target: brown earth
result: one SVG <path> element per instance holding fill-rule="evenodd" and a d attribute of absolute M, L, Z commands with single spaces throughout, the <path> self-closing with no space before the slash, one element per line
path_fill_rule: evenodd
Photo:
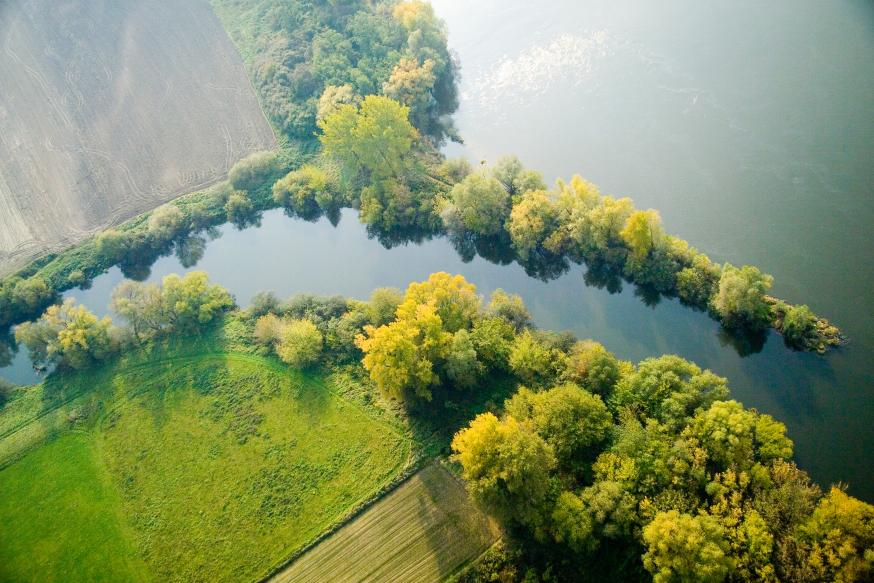
<path fill-rule="evenodd" d="M 499 535 L 497 528 L 481 513 L 473 507 L 462 484 L 446 469 L 435 463 L 422 470 L 335 533 L 317 545 L 271 579 L 272 583 L 369 582 L 434 582 L 441 581 L 490 547 Z"/>
<path fill-rule="evenodd" d="M 241 59 L 205 0 L 8 0 L 0 3 L 0 276 L 46 252 L 65 248 L 90 234 L 223 178 L 232 164 L 252 151 L 276 147 L 275 139 L 244 70 Z"/>

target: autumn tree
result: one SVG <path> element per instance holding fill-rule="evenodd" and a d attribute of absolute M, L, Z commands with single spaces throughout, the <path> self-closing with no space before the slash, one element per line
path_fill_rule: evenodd
<path fill-rule="evenodd" d="M 478 416 L 464 429 L 457 433 L 452 442 L 455 459 L 461 463 L 463 476 L 474 502 L 487 512 L 508 524 L 522 524 L 542 534 L 547 525 L 550 489 L 550 472 L 556 463 L 553 450 L 541 437 L 511 416 L 499 419 L 489 412 Z"/>
<path fill-rule="evenodd" d="M 620 367 L 618 359 L 601 344 L 591 340 L 584 340 L 576 343 L 568 354 L 567 365 L 562 378 L 576 384 L 593 393 L 605 396 L 610 394 L 620 377 Z"/>
<path fill-rule="evenodd" d="M 659 513 L 643 530 L 643 540 L 648 550 L 643 557 L 644 566 L 653 576 L 655 583 L 685 582 L 723 582 L 731 572 L 734 565 L 728 555 L 729 548 L 718 521 L 707 515 L 694 516 L 673 510 L 668 512 Z"/>
<path fill-rule="evenodd" d="M 110 331 L 112 324 L 108 317 L 98 318 L 84 306 L 76 305 L 75 300 L 68 298 L 63 304 L 50 306 L 36 322 L 27 322 L 17 327 L 15 334 L 16 340 L 27 347 L 32 361 L 40 363 L 61 363 L 76 369 L 86 368 L 96 362 L 103 360 L 112 353 L 113 349 Z"/>
<path fill-rule="evenodd" d="M 556 229 L 558 225 L 558 216 L 550 193 L 544 190 L 529 190 L 520 196 L 519 200 L 513 205 L 507 227 L 513 247 L 522 260 L 526 260 L 541 249 L 544 242 Z"/>

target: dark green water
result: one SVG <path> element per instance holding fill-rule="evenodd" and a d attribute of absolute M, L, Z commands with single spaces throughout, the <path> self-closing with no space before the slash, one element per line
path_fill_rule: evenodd
<path fill-rule="evenodd" d="M 775 293 L 788 300 L 804 302 L 843 327 L 852 344 L 825 357 L 789 351 L 778 336 L 770 335 L 759 353 L 741 356 L 712 320 L 669 299 L 648 307 L 627 284 L 618 294 L 585 285 L 581 266 L 548 283 L 529 278 L 518 265 L 499 266 L 478 258 L 466 264 L 444 239 L 387 249 L 368 237 L 352 211 L 345 212 L 339 226 L 288 219 L 279 210 L 266 213 L 261 228 L 238 231 L 226 225 L 196 266 L 233 291 L 243 306 L 256 291 L 271 289 L 282 295 L 305 292 L 365 297 L 375 286 L 403 286 L 439 270 L 461 273 L 486 294 L 498 287 L 521 294 L 542 328 L 570 330 L 599 340 L 623 358 L 635 360 L 674 352 L 729 378 L 734 397 L 784 421 L 796 445 L 796 458 L 820 483 L 849 482 L 851 493 L 874 501 L 874 476 L 870 453 L 874 447 L 874 311 L 874 244 L 871 231 L 874 213 L 874 13 L 871 3 L 734 3 L 724 8 L 685 3 L 662 6 L 568 2 L 544 3 L 435 1 L 435 7 L 449 24 L 451 46 L 458 51 L 463 69 L 462 106 L 457 117 L 469 157 L 492 160 L 502 153 L 515 153 L 550 178 L 579 172 L 610 193 L 632 196 L 638 204 L 659 209 L 668 228 L 720 261 L 756 264 L 776 277 Z M 87 289 L 69 293 L 99 313 L 105 311 L 111 288 L 124 278 L 115 268 Z M 35 379 L 21 352 L 12 367 L 0 370 L 0 375 L 25 383 Z M 175 257 L 163 257 L 153 266 L 150 280 L 185 270 Z"/>

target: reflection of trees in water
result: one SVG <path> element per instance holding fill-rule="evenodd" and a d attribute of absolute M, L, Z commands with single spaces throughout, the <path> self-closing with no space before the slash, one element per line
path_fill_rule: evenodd
<path fill-rule="evenodd" d="M 717 337 L 722 346 L 730 346 L 742 357 L 753 355 L 762 351 L 765 343 L 770 332 L 770 329 L 758 331 L 751 331 L 739 329 L 730 329 L 720 326 Z"/>
<path fill-rule="evenodd" d="M 6 328 L 8 329 L 0 331 L 0 368 L 10 366 L 13 360 L 18 351 L 18 346 L 16 342 L 11 328 Z"/>

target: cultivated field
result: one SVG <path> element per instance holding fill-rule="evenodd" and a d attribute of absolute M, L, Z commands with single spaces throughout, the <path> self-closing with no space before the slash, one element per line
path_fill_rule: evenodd
<path fill-rule="evenodd" d="M 222 178 L 232 164 L 250 152 L 275 147 L 275 138 L 259 107 L 240 58 L 206 0 L 101 1 L 77 0 L 13 0 L 0 3 L 0 272 L 0 276 L 44 252 L 65 247 L 93 232 L 148 210 L 168 200 Z"/>
<path fill-rule="evenodd" d="M 0 446 L 7 464 L 0 474 L 0 581 L 141 580 L 255 580 L 337 522 L 400 474 L 409 463 L 412 443 L 395 426 L 340 396 L 322 375 L 295 373 L 277 361 L 250 354 L 214 351 L 228 348 L 221 332 L 195 338 L 180 339 L 173 345 L 127 356 L 116 364 L 19 391 L 0 413 Z"/>
<path fill-rule="evenodd" d="M 497 539 L 497 531 L 487 518 L 473 507 L 463 487 L 446 469 L 435 463 L 424 469 L 327 539 L 319 544 L 272 579 L 274 583 L 395 581 L 414 582 L 436 582 L 444 579 L 470 560 L 478 556 Z"/>

